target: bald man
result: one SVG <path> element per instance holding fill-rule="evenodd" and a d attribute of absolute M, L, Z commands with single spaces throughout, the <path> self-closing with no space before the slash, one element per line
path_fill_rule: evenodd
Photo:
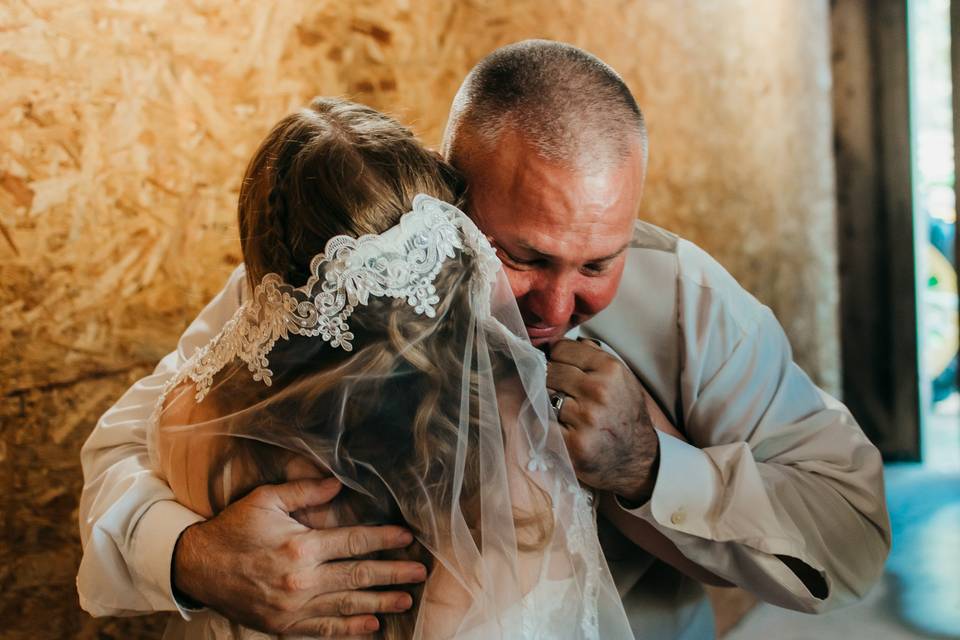
<path fill-rule="evenodd" d="M 532 342 L 549 353 L 548 387 L 580 480 L 601 492 L 600 527 L 605 553 L 637 638 L 712 638 L 712 618 L 699 581 L 739 585 L 769 603 L 815 613 L 858 599 L 880 574 L 890 543 L 879 455 L 844 406 L 817 388 L 793 362 L 789 344 L 776 318 L 702 250 L 673 234 L 637 219 L 647 161 L 647 136 L 642 113 L 622 79 L 602 61 L 574 47 L 549 41 L 526 41 L 494 51 L 471 71 L 455 98 L 444 140 L 444 154 L 467 176 L 470 214 L 498 249 Z M 311 531 L 323 553 L 304 560 L 290 542 L 305 532 L 289 516 L 289 505 L 324 504 L 337 492 L 329 483 L 276 485 L 241 499 L 208 521 L 173 501 L 172 492 L 148 469 L 144 434 L 150 411 L 162 385 L 185 358 L 215 335 L 240 304 L 244 278 L 239 270 L 182 337 L 179 347 L 103 416 L 81 453 L 86 480 L 80 513 L 85 552 L 77 583 L 84 608 L 98 616 L 178 609 L 185 617 L 206 606 L 265 631 L 340 636 L 369 634 L 377 628 L 375 614 L 401 610 L 410 605 L 400 590 L 369 589 L 424 580 L 424 568 L 350 558 L 411 542 L 410 534 L 396 527 L 358 527 Z M 284 580 L 305 560 L 315 567 L 308 582 Z M 330 593 L 342 594 L 336 611 L 310 608 Z"/>

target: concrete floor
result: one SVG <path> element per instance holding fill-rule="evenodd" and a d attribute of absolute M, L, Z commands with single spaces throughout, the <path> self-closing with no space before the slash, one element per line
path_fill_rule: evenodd
<path fill-rule="evenodd" d="M 761 604 L 748 613 L 732 631 L 725 636 L 725 640 L 818 640 L 825 639 L 860 640 L 960 639 L 960 420 L 950 404 L 938 413 L 929 415 L 924 434 L 926 464 L 889 465 L 886 469 L 886 488 L 894 540 L 883 578 L 863 601 L 846 608 L 818 616 L 811 616 Z"/>

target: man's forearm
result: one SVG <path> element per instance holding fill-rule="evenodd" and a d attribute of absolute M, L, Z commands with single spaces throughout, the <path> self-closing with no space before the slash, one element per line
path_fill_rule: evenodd
<path fill-rule="evenodd" d="M 80 499 L 79 520 L 84 553 L 76 580 L 82 607 L 93 615 L 128 615 L 179 609 L 172 595 L 170 580 L 170 561 L 177 538 L 186 527 L 200 520 L 200 516 L 177 504 L 169 487 L 151 469 L 146 440 L 146 426 L 161 388 L 172 373 L 175 353 L 160 363 L 154 373 L 139 381 L 100 420 L 82 449 L 81 458 L 86 481 Z"/>
<path fill-rule="evenodd" d="M 856 490 L 843 484 L 848 472 L 826 460 L 789 463 L 786 455 L 779 461 L 757 461 L 745 442 L 701 448 L 661 439 L 665 453 L 653 499 L 629 514 L 645 520 L 673 543 L 690 561 L 778 606 L 809 612 L 820 612 L 862 597 L 878 576 L 890 544 L 883 502 L 865 489 L 874 482 L 882 494 L 879 456 L 865 438 L 851 452 L 850 461 L 860 467 L 862 487 Z M 797 426 L 798 430 L 816 432 L 816 424 Z M 840 431 L 831 441 L 842 442 Z M 797 499 L 801 496 L 816 496 L 815 500 Z"/>
<path fill-rule="evenodd" d="M 162 359 L 153 373 L 134 384 L 101 418 L 80 452 L 85 482 L 79 505 L 79 527 L 84 551 L 76 582 L 82 606 L 93 615 L 127 615 L 177 609 L 170 577 L 172 555 L 182 530 L 203 518 L 177 503 L 168 484 L 155 473 L 148 448 L 147 437 L 151 416 L 165 384 L 200 345 L 209 341 L 239 306 L 245 274 L 242 267 L 234 271 L 224 289 L 207 305 L 181 337 L 177 350 Z"/>

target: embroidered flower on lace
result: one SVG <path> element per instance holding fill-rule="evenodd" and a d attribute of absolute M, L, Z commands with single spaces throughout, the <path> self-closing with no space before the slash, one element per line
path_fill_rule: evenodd
<path fill-rule="evenodd" d="M 469 251 L 477 257 L 480 277 L 472 280 L 489 312 L 489 291 L 501 265 L 495 251 L 470 219 L 456 207 L 421 193 L 415 197 L 412 210 L 402 217 L 399 224 L 380 235 L 334 237 L 311 262 L 309 279 L 303 287 L 294 288 L 276 274 L 266 274 L 252 294 L 214 339 L 195 354 L 192 360 L 167 386 L 168 391 L 190 378 L 196 385 L 196 399 L 199 403 L 209 392 L 215 375 L 236 357 L 245 362 L 255 380 L 271 386 L 273 373 L 269 367 L 268 355 L 278 341 L 294 335 L 319 337 L 335 348 L 351 351 L 353 336 L 347 321 L 357 306 L 368 304 L 370 296 L 405 299 L 417 314 L 434 317 L 440 298 L 433 283 L 446 260 L 455 258 L 457 250 Z"/>

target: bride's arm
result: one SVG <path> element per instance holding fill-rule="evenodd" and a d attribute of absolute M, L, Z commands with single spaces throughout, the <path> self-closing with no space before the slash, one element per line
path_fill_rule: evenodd
<path fill-rule="evenodd" d="M 233 314 L 239 305 L 245 281 L 245 272 L 242 265 L 232 274 L 225 287 L 194 320 L 180 338 L 176 349 L 161 360 L 154 372 L 135 383 L 98 421 L 80 451 L 84 482 L 78 509 L 78 515 L 83 554 L 76 579 L 81 607 L 95 616 L 125 616 L 165 611 L 184 611 L 175 600 L 170 579 L 172 555 L 179 537 L 186 528 L 202 520 L 201 516 L 176 502 L 167 484 L 159 478 L 150 462 L 147 434 L 153 409 L 165 384 L 197 349 L 208 341 Z"/>

